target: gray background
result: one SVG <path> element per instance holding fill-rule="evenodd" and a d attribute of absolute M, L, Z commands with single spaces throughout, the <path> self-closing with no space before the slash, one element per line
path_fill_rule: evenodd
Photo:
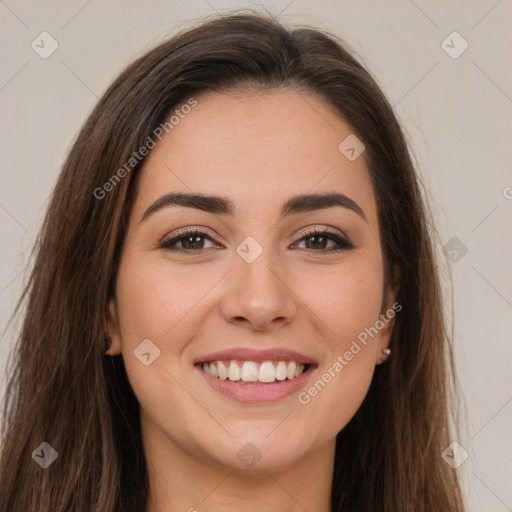
<path fill-rule="evenodd" d="M 512 0 L 452 1 L 401 0 L 381 2 L 283 0 L 254 3 L 215 0 L 171 1 L 28 1 L 0 0 L 0 37 L 2 52 L 0 86 L 1 129 L 0 220 L 0 328 L 3 334 L 0 344 L 1 371 L 0 394 L 4 394 L 5 379 L 4 364 L 13 342 L 14 324 L 6 331 L 7 321 L 21 290 L 30 251 L 63 159 L 83 121 L 113 78 L 130 60 L 201 16 L 236 7 L 267 8 L 285 23 L 308 23 L 341 35 L 358 53 L 390 99 L 407 132 L 422 179 L 431 192 L 435 218 L 441 238 L 438 250 L 443 259 L 441 269 L 447 293 L 452 275 L 458 373 L 466 399 L 468 422 L 459 442 L 470 455 L 460 468 L 470 511 L 501 512 L 512 510 L 512 435 L 511 337 L 512 325 L 511 232 L 512 194 L 511 155 L 511 24 Z M 467 50 L 455 59 L 446 53 L 441 43 L 455 30 L 470 44 Z M 45 30 L 59 43 L 56 51 L 44 60 L 30 45 Z M 456 236 L 456 252 L 447 255 L 443 246 Z M 449 38 L 447 42 L 456 53 L 462 48 L 460 40 Z"/>

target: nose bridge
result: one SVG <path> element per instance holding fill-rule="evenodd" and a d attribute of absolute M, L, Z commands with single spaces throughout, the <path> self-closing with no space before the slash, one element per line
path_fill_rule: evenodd
<path fill-rule="evenodd" d="M 271 236 L 264 237 L 268 246 L 261 245 L 254 237 L 248 235 L 236 248 L 237 256 L 231 276 L 230 292 L 225 298 L 223 311 L 228 321 L 244 319 L 250 322 L 254 327 L 263 329 L 269 326 L 277 319 L 289 321 L 295 312 L 295 298 L 286 282 L 277 252 L 270 244 Z"/>

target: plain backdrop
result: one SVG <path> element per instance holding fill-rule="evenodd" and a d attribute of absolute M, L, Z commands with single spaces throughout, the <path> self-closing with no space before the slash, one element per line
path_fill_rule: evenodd
<path fill-rule="evenodd" d="M 0 344 L 1 371 L 0 394 L 4 396 L 5 380 L 4 364 L 14 342 L 16 327 L 5 328 L 24 281 L 30 251 L 63 159 L 85 118 L 109 84 L 128 62 L 159 42 L 203 16 L 241 7 L 270 10 L 285 24 L 307 23 L 342 36 L 357 52 L 390 99 L 406 131 L 424 184 L 428 187 L 441 241 L 437 250 L 442 258 L 440 266 L 447 290 L 452 275 L 457 365 L 469 419 L 460 442 L 470 456 L 456 471 L 461 472 L 471 512 L 503 512 L 512 510 L 512 391 L 511 380 L 512 298 L 511 245 L 512 221 L 511 128 L 512 94 L 511 89 L 511 0 L 451 1 L 401 0 L 387 1 L 301 0 L 230 2 L 221 0 L 163 1 L 28 1 L 0 0 L 0 42 L 2 50 L 0 86 L 1 131 L 0 218 L 0 327 L 3 334 Z M 44 37 L 46 52 L 57 43 L 57 49 L 45 59 L 32 48 Z"/>

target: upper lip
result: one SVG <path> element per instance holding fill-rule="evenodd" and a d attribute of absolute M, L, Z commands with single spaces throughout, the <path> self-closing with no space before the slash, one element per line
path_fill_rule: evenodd
<path fill-rule="evenodd" d="M 316 365 L 316 361 L 312 358 L 304 354 L 291 350 L 283 348 L 279 348 L 259 350 L 241 347 L 235 347 L 214 352 L 204 356 L 199 357 L 194 360 L 194 364 L 211 361 L 228 360 L 236 360 L 260 362 L 269 361 L 292 361 L 305 364 Z"/>

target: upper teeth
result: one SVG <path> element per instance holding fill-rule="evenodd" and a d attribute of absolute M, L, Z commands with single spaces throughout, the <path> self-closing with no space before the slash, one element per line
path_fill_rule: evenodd
<path fill-rule="evenodd" d="M 258 382 L 269 383 L 278 380 L 292 379 L 301 375 L 304 371 L 304 364 L 301 363 L 280 361 L 275 363 L 271 361 L 262 362 L 258 367 L 258 363 L 251 361 L 238 362 L 234 360 L 230 361 L 213 361 L 203 363 L 202 367 L 205 372 L 213 377 L 217 377 L 223 380 L 238 381 L 240 379 L 245 382 Z"/>

